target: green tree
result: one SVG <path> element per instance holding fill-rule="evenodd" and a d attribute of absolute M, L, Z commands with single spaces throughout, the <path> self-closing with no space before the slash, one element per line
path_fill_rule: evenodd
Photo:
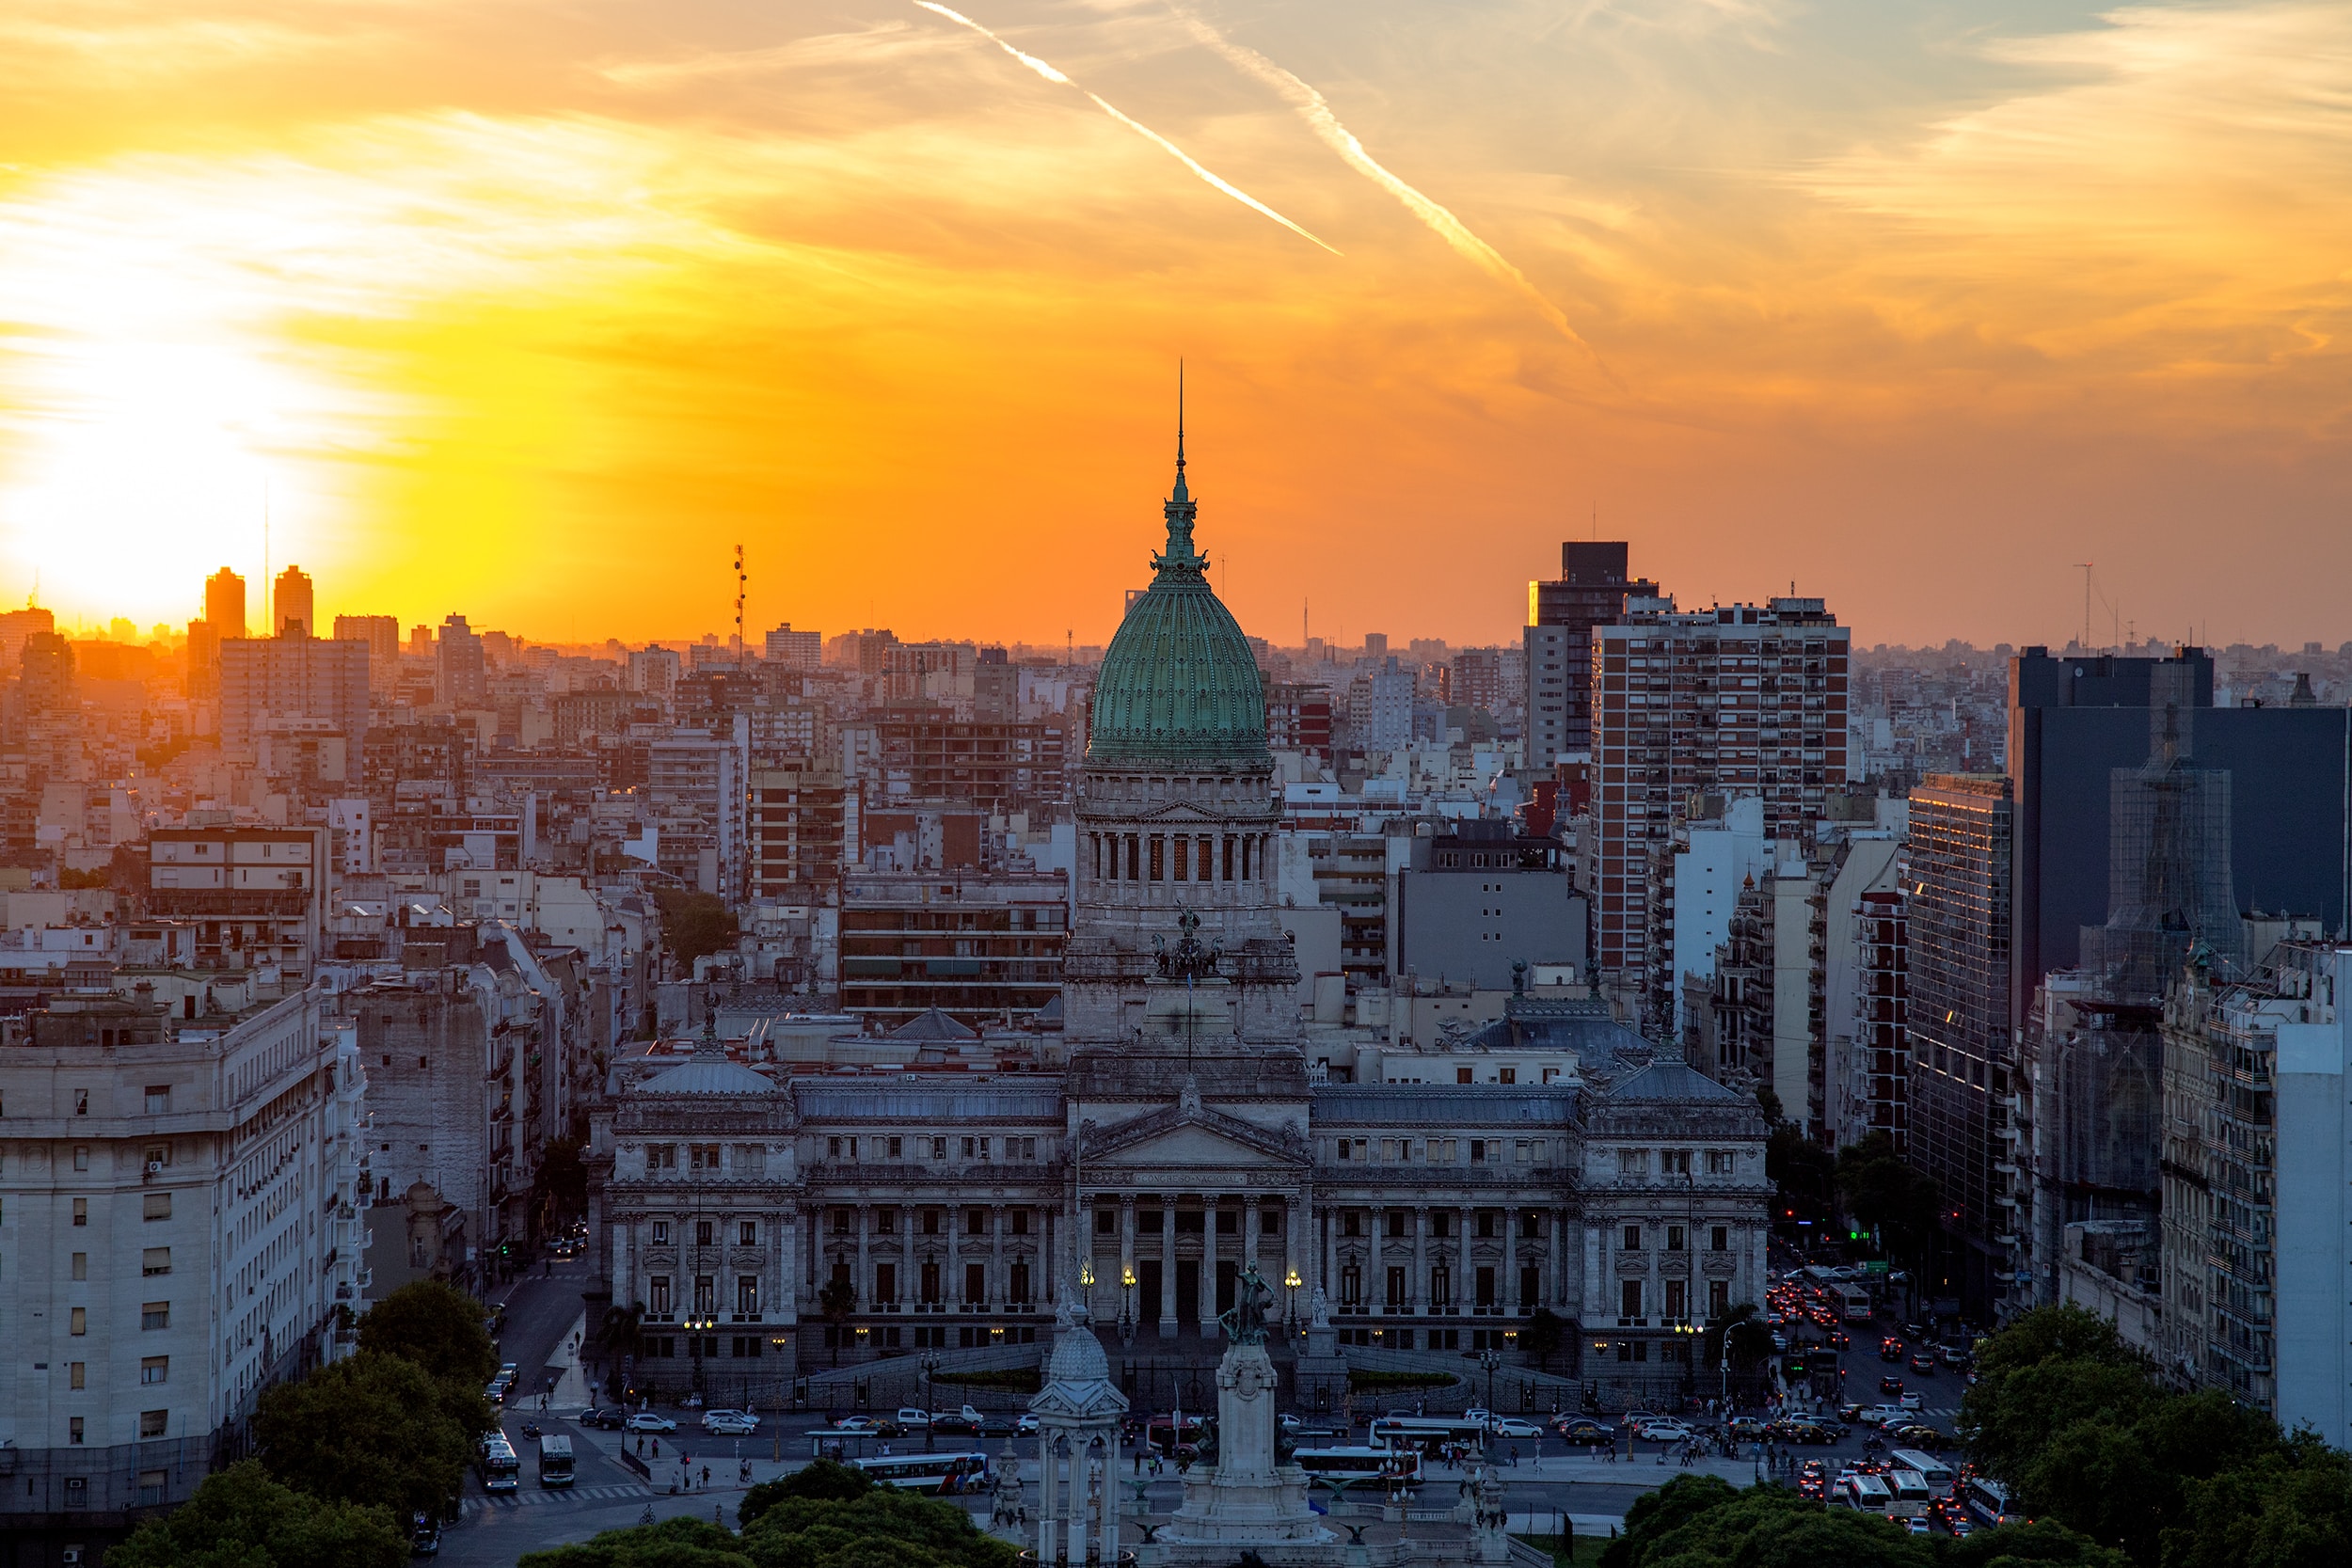
<path fill-rule="evenodd" d="M 840 1343 L 847 1324 L 856 1307 L 855 1286 L 847 1278 L 835 1278 L 827 1281 L 818 1291 L 818 1302 L 822 1315 L 828 1323 L 834 1327 L 833 1364 L 838 1367 Z"/>
<path fill-rule="evenodd" d="M 271 1480 L 260 1463 L 248 1460 L 207 1477 L 185 1504 L 166 1516 L 146 1521 L 127 1541 L 106 1551 L 108 1568 L 397 1568 L 408 1559 L 407 1543 L 387 1509 L 317 1500 Z"/>
<path fill-rule="evenodd" d="M 1912 1536 L 1889 1521 L 1843 1509 L 1832 1509 L 1774 1484 L 1740 1490 L 1715 1477 L 1681 1476 L 1634 1502 L 1627 1515 L 1624 1534 L 1602 1551 L 1600 1568 L 2020 1568 L 2031 1562 L 2061 1568 L 2131 1568 L 2123 1555 L 2053 1523 L 2006 1527 L 1959 1540 Z"/>
<path fill-rule="evenodd" d="M 652 1525 L 603 1531 L 587 1542 L 521 1555 L 516 1568 L 755 1568 L 739 1537 L 720 1525 L 680 1515 Z"/>
<path fill-rule="evenodd" d="M 2187 1520 L 2165 1536 L 2164 1552 L 2168 1568 L 2332 1568 L 2352 1560 L 2352 1456 L 2328 1447 L 2304 1431 L 2262 1459 L 2188 1485 Z"/>
<path fill-rule="evenodd" d="M 716 895 L 699 892 L 666 889 L 657 891 L 656 896 L 660 917 L 663 943 L 689 973 L 697 958 L 732 948 L 739 933 L 736 917 Z"/>
<path fill-rule="evenodd" d="M 781 1503 L 791 1500 L 849 1501 L 873 1491 L 875 1484 L 866 1472 L 854 1466 L 820 1458 L 800 1469 L 750 1489 L 739 1506 L 739 1524 L 747 1528 L 762 1514 Z"/>
<path fill-rule="evenodd" d="M 436 1510 L 456 1492 L 480 1435 L 494 1423 L 478 1389 L 432 1377 L 413 1361 L 364 1350 L 349 1359 L 321 1368 L 303 1380 L 271 1387 L 261 1400 L 254 1426 L 263 1463 L 277 1480 L 321 1499 L 388 1506 L 404 1512 Z"/>
<path fill-rule="evenodd" d="M 443 1282 L 427 1279 L 402 1286 L 369 1309 L 359 1322 L 358 1348 L 407 1360 L 436 1378 L 445 1378 L 478 1388 L 490 1379 L 499 1367 L 496 1353 L 483 1323 L 487 1311 L 477 1299 Z"/>
<path fill-rule="evenodd" d="M 1520 1338 L 1521 1350 L 1541 1369 L 1548 1370 L 1549 1361 L 1565 1343 L 1568 1326 L 1566 1321 L 1548 1307 L 1538 1307 L 1530 1316 L 1527 1325 Z"/>
<path fill-rule="evenodd" d="M 743 1533 L 743 1549 L 760 1568 L 1011 1568 L 1017 1560 L 1014 1548 L 981 1532 L 961 1507 L 888 1488 L 876 1488 L 850 1498 L 797 1497 L 782 1499 L 764 1511 Z"/>
<path fill-rule="evenodd" d="M 1773 1353 L 1771 1326 L 1763 1320 L 1755 1303 L 1740 1303 L 1707 1328 L 1703 1342 L 1707 1364 L 1711 1368 L 1721 1367 L 1726 1354 L 1733 1369 L 1749 1370 L 1766 1362 Z"/>
<path fill-rule="evenodd" d="M 551 1139 L 543 1147 L 533 1180 L 533 1206 L 553 1221 L 585 1216 L 587 1206 L 587 1175 L 580 1140 L 566 1136 Z"/>
<path fill-rule="evenodd" d="M 1836 1154 L 1833 1175 L 1845 1212 L 1862 1227 L 1878 1229 L 1887 1253 L 1917 1270 L 1937 1229 L 1940 1201 L 1937 1184 L 1904 1162 L 1888 1133 L 1876 1131 Z"/>
<path fill-rule="evenodd" d="M 1772 1219 L 1803 1218 L 1824 1222 L 1830 1214 L 1835 1161 L 1830 1152 L 1805 1137 L 1801 1128 L 1783 1122 L 1774 1125 L 1769 1134 L 1766 1148 L 1766 1175 L 1775 1184 L 1776 1196 Z"/>

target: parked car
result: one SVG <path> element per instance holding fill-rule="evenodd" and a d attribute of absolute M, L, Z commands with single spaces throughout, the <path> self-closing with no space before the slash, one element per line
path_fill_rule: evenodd
<path fill-rule="evenodd" d="M 627 1420 L 625 1413 L 615 1407 L 591 1407 L 582 1412 L 577 1419 L 580 1425 L 611 1431 L 622 1430 Z"/>
<path fill-rule="evenodd" d="M 1514 1418 L 1500 1418 L 1489 1420 L 1487 1430 L 1492 1437 L 1503 1440 L 1541 1440 L 1542 1429 L 1531 1421 Z"/>
<path fill-rule="evenodd" d="M 1584 1417 L 1565 1417 L 1554 1422 L 1554 1431 L 1564 1442 L 1578 1446 L 1607 1446 L 1615 1444 L 1617 1436 L 1615 1430 L 1598 1421 Z"/>
<path fill-rule="evenodd" d="M 417 1512 L 411 1515 L 409 1531 L 410 1556 L 437 1556 L 441 1545 L 439 1524 L 430 1513 Z"/>
<path fill-rule="evenodd" d="M 929 1430 L 938 1435 L 977 1435 L 979 1432 L 981 1423 L 958 1414 L 943 1414 L 933 1416 Z"/>
<path fill-rule="evenodd" d="M 901 1407 L 897 1410 L 895 1418 L 900 1426 L 909 1430 L 921 1430 L 931 1425 L 932 1418 L 930 1412 L 915 1407 Z"/>
<path fill-rule="evenodd" d="M 677 1424 L 675 1420 L 654 1412 L 639 1412 L 628 1417 L 625 1424 L 625 1430 L 642 1433 L 670 1433 L 677 1431 Z"/>
<path fill-rule="evenodd" d="M 977 1435 L 986 1438 L 1010 1437 L 1018 1434 L 1020 1430 L 1018 1422 L 1011 1417 L 997 1415 L 983 1417 L 977 1427 Z"/>
<path fill-rule="evenodd" d="M 750 1435 L 757 1430 L 760 1418 L 747 1411 L 724 1408 L 705 1411 L 701 1422 L 705 1432 L 719 1435 Z"/>
<path fill-rule="evenodd" d="M 1680 1421 L 1669 1418 L 1658 1418 L 1650 1421 L 1639 1430 L 1638 1435 L 1644 1439 L 1663 1444 L 1677 1444 L 1691 1442 L 1694 1436 L 1692 1430 Z"/>

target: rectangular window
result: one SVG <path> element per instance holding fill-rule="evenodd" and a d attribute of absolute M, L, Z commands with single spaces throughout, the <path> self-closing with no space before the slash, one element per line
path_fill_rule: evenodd
<path fill-rule="evenodd" d="M 85 1418 L 79 1416 L 75 1416 L 69 1418 L 69 1446 L 82 1446 L 85 1441 Z M 70 1487 L 68 1503 L 72 1504 L 75 1500 Z M 82 1478 L 73 1478 L 78 1481 Z"/>
<path fill-rule="evenodd" d="M 1710 1250 L 1718 1253 L 1729 1250 L 1729 1227 L 1724 1226 L 1714 1226 L 1710 1231 Z"/>
<path fill-rule="evenodd" d="M 141 1305 L 141 1327 L 143 1331 L 167 1329 L 169 1325 L 169 1304 L 166 1302 L 151 1302 Z"/>
<path fill-rule="evenodd" d="M 828 1158 L 838 1159 L 842 1157 L 842 1145 L 843 1141 L 839 1136 L 828 1137 Z"/>
<path fill-rule="evenodd" d="M 654 1245 L 666 1245 L 669 1241 L 669 1222 L 662 1220 L 652 1221 L 651 1229 L 652 1233 L 651 1240 Z"/>
<path fill-rule="evenodd" d="M 1534 1265 L 1522 1265 L 1519 1270 L 1518 1291 L 1518 1309 L 1522 1312 L 1530 1311 L 1537 1304 L 1540 1294 L 1540 1269 Z"/>
<path fill-rule="evenodd" d="M 71 1255 L 71 1279 L 77 1281 L 87 1281 L 87 1254 L 84 1252 L 75 1252 Z"/>
<path fill-rule="evenodd" d="M 1522 1213 L 1520 1235 L 1526 1239 L 1537 1239 L 1540 1234 L 1540 1214 L 1531 1211 Z"/>
<path fill-rule="evenodd" d="M 1629 1252 L 1641 1250 L 1643 1243 L 1640 1225 L 1636 1224 L 1623 1226 L 1621 1237 L 1621 1249 Z"/>
<path fill-rule="evenodd" d="M 75 1361 L 69 1364 L 69 1386 L 72 1390 L 82 1390 L 86 1388 L 86 1362 Z"/>
<path fill-rule="evenodd" d="M 1162 836 L 1155 834 L 1151 836 L 1149 851 L 1150 870 L 1150 880 L 1156 882 L 1164 880 L 1164 840 Z"/>
<path fill-rule="evenodd" d="M 647 1148 L 647 1169 L 652 1170 L 664 1170 L 675 1171 L 676 1167 L 676 1148 L 673 1145 L 650 1145 Z"/>
<path fill-rule="evenodd" d="M 947 1141 L 946 1137 L 942 1136 L 930 1139 L 930 1153 L 933 1160 L 944 1160 L 947 1157 L 946 1152 Z"/>
<path fill-rule="evenodd" d="M 151 1507 L 164 1504 L 167 1481 L 167 1472 L 161 1469 L 140 1471 L 136 1477 L 139 1506 Z"/>
<path fill-rule="evenodd" d="M 714 1244 L 714 1222 L 707 1220 L 695 1221 L 696 1228 L 695 1245 L 707 1247 Z"/>
<path fill-rule="evenodd" d="M 72 1224 L 76 1227 L 87 1226 L 87 1199 L 81 1197 L 72 1198 Z"/>
<path fill-rule="evenodd" d="M 1503 1085 L 1516 1085 L 1516 1069 L 1512 1067 L 1502 1067 L 1498 1072 L 1498 1082 Z"/>
<path fill-rule="evenodd" d="M 1630 1319 L 1643 1317 L 1643 1281 L 1634 1279 L 1621 1280 L 1621 1317 Z"/>
<path fill-rule="evenodd" d="M 152 1247 L 142 1250 L 142 1275 L 150 1277 L 167 1275 L 171 1273 L 171 1259 L 169 1247 Z"/>
<path fill-rule="evenodd" d="M 760 1311 L 759 1303 L 758 1279 L 752 1275 L 739 1275 L 738 1279 L 738 1294 L 736 1311 L 741 1314 L 756 1314 Z"/>
<path fill-rule="evenodd" d="M 1619 1149 L 1617 1154 L 1619 1176 L 1643 1176 L 1647 1170 L 1647 1151 L 1640 1149 Z"/>
<path fill-rule="evenodd" d="M 1280 1209 L 1276 1207 L 1268 1207 L 1261 1210 L 1260 1217 L 1261 1234 L 1264 1236 L 1275 1236 L 1280 1234 L 1282 1212 Z"/>
<path fill-rule="evenodd" d="M 1387 1269 L 1387 1306 L 1392 1310 L 1400 1310 L 1406 1306 L 1406 1270 L 1400 1266 L 1391 1266 Z"/>
<path fill-rule="evenodd" d="M 168 1371 L 168 1356 L 151 1356 L 142 1358 L 140 1365 L 140 1383 L 144 1386 L 161 1385 L 167 1381 Z"/>
<path fill-rule="evenodd" d="M 1729 1281 L 1717 1279 L 1708 1281 L 1708 1313 L 1710 1317 L 1720 1319 L 1729 1312 Z"/>
<path fill-rule="evenodd" d="M 1678 1320 L 1687 1318 L 1687 1283 L 1680 1279 L 1670 1279 L 1664 1282 L 1665 1299 L 1664 1315 L 1669 1318 Z"/>
<path fill-rule="evenodd" d="M 1471 1085 L 1474 1081 L 1474 1069 L 1468 1067 L 1456 1067 L 1456 1081 L 1457 1085 Z"/>
<path fill-rule="evenodd" d="M 739 1227 L 739 1244 L 744 1246 L 754 1246 L 757 1244 L 757 1223 L 754 1221 L 741 1221 Z"/>
<path fill-rule="evenodd" d="M 1470 1141 L 1470 1152 L 1469 1157 L 1471 1164 L 1484 1164 L 1486 1159 L 1488 1140 L 1474 1139 Z"/>
<path fill-rule="evenodd" d="M 897 1300 L 897 1271 L 894 1263 L 878 1263 L 874 1265 L 875 1299 L 879 1302 L 887 1303 Z"/>
<path fill-rule="evenodd" d="M 1669 1225 L 1666 1228 L 1666 1251 L 1678 1252 L 1685 1250 L 1685 1227 L 1679 1225 Z"/>
<path fill-rule="evenodd" d="M 1117 1212 L 1105 1205 L 1094 1208 L 1094 1233 L 1098 1235 L 1111 1235 L 1117 1232 Z"/>
<path fill-rule="evenodd" d="M 147 1085 L 144 1090 L 145 1112 L 150 1115 L 168 1114 L 170 1110 L 171 1089 L 169 1085 Z"/>
<path fill-rule="evenodd" d="M 75 1145 L 73 1150 L 73 1169 L 78 1172 L 87 1172 L 90 1167 L 90 1152 L 87 1145 Z"/>
<path fill-rule="evenodd" d="M 160 1438 L 167 1435 L 168 1424 L 168 1410 L 142 1410 L 139 1421 L 139 1431 L 142 1438 Z"/>
<path fill-rule="evenodd" d="M 1406 1234 L 1407 1215 L 1402 1209 L 1387 1212 L 1388 1233 L 1391 1238 L 1403 1239 Z"/>
<path fill-rule="evenodd" d="M 902 1157 L 902 1137 L 894 1136 L 889 1138 L 887 1149 L 888 1157 L 895 1160 Z"/>
<path fill-rule="evenodd" d="M 694 1283 L 694 1310 L 698 1315 L 707 1316 L 716 1311 L 715 1276 L 696 1275 Z"/>
<path fill-rule="evenodd" d="M 1709 1150 L 1708 1154 L 1708 1174 L 1715 1176 L 1727 1176 L 1736 1173 L 1736 1154 L 1731 1151 Z"/>
<path fill-rule="evenodd" d="M 653 1275 L 649 1281 L 649 1311 L 656 1316 L 668 1316 L 672 1311 L 671 1293 L 671 1278 L 666 1275 Z"/>
<path fill-rule="evenodd" d="M 167 1142 L 147 1145 L 142 1155 L 145 1165 L 155 1167 L 168 1167 L 171 1163 L 171 1145 Z"/>
<path fill-rule="evenodd" d="M 150 1193 L 143 1196 L 143 1219 L 147 1221 L 160 1221 L 171 1219 L 172 1214 L 172 1195 L 168 1193 Z"/>

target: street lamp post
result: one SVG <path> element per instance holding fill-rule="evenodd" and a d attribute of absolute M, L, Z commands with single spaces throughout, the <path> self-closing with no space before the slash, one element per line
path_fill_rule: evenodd
<path fill-rule="evenodd" d="M 1486 1407 L 1490 1420 L 1493 1413 L 1493 1386 L 1495 1374 L 1501 1364 L 1501 1358 L 1493 1350 L 1489 1349 L 1479 1353 L 1478 1363 L 1485 1370 L 1486 1378 Z"/>
<path fill-rule="evenodd" d="M 934 1451 L 934 1438 L 932 1423 L 929 1418 L 933 1414 L 932 1386 L 933 1376 L 940 1362 L 937 1354 L 928 1352 L 921 1358 L 919 1364 L 923 1392 L 923 1402 L 926 1415 L 925 1429 L 925 1449 L 927 1453 Z"/>
<path fill-rule="evenodd" d="M 1134 1331 L 1133 1302 L 1137 1277 L 1132 1263 L 1122 1263 L 1120 1277 L 1122 1299 L 1119 1325 L 1122 1342 L 1131 1342 Z"/>
<path fill-rule="evenodd" d="M 1304 1282 L 1295 1265 L 1286 1271 L 1284 1282 L 1287 1292 L 1286 1322 L 1295 1323 L 1295 1293 Z"/>

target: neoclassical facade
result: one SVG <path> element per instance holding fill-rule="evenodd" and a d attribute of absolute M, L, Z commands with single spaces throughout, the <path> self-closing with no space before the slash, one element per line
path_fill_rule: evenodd
<path fill-rule="evenodd" d="M 691 1058 L 620 1094 L 599 1135 L 600 1200 L 613 1303 L 640 1312 L 639 1383 L 660 1389 L 692 1380 L 744 1398 L 835 1366 L 1050 1344 L 1055 1310 L 1071 1291 L 1131 1356 L 1163 1362 L 1213 1359 L 1238 1274 L 1255 1261 L 1294 1331 L 1324 1302 L 1341 1351 L 1507 1352 L 1538 1309 L 1573 1325 L 1564 1367 L 1589 1380 L 1672 1365 L 1702 1321 L 1764 1295 L 1765 1123 L 1755 1104 L 1651 1049 L 1597 1007 L 1530 1003 L 1492 1028 L 1565 1045 L 1578 1069 L 1549 1084 L 1325 1083 L 1301 1052 L 1294 954 L 1277 921 L 1271 848 L 1279 822 L 1259 674 L 1244 635 L 1208 586 L 1181 449 L 1152 587 L 1130 610 L 1100 673 L 1077 809 L 1080 851 L 1066 970 L 1066 1069 L 972 1074 L 755 1070 L 707 1038 Z"/>

